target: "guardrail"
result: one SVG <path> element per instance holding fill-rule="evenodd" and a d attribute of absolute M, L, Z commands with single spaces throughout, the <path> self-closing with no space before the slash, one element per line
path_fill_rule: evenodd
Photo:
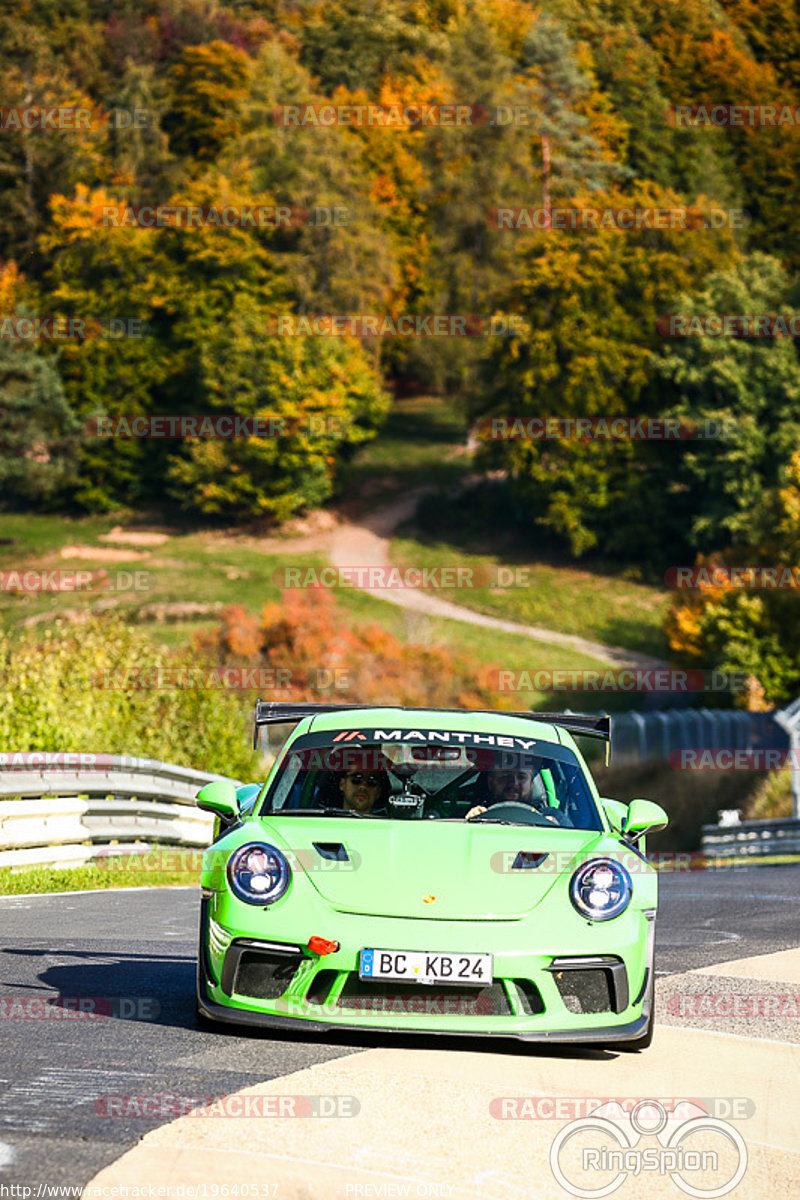
<path fill-rule="evenodd" d="M 210 843 L 215 818 L 195 807 L 195 794 L 209 781 L 227 777 L 143 758 L 94 754 L 5 754 L 0 755 L 0 867 L 36 865 L 82 865 L 100 857 L 108 859 L 110 842 L 142 847 L 153 841 L 172 846 L 205 847 Z"/>
<path fill-rule="evenodd" d="M 769 856 L 800 855 L 800 820 L 792 818 L 774 818 L 719 825 L 705 825 L 702 829 L 702 850 L 708 856 L 720 859 L 729 858 L 748 858 L 759 859 Z"/>

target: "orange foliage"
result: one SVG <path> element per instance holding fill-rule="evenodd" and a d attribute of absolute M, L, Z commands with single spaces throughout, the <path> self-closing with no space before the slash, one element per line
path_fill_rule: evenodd
<path fill-rule="evenodd" d="M 282 700 L 475 708 L 492 707 L 493 696 L 472 664 L 440 646 L 407 645 L 375 624 L 353 626 L 347 615 L 337 609 L 334 598 L 326 588 L 285 590 L 280 601 L 265 606 L 259 620 L 237 605 L 222 610 L 220 627 L 199 637 L 197 646 L 220 666 L 234 666 L 272 670 L 277 687 L 260 689 L 262 698 Z"/>

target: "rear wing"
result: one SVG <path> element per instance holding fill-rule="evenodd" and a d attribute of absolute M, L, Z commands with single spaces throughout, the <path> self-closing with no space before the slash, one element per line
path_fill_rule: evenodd
<path fill-rule="evenodd" d="M 366 704 L 333 704 L 268 702 L 259 699 L 256 703 L 253 746 L 258 747 L 260 729 L 265 726 L 284 723 L 296 723 L 306 717 L 329 713 L 388 707 L 404 712 L 432 711 L 462 715 L 498 715 L 520 718 L 561 727 L 575 735 L 606 740 L 606 764 L 611 738 L 611 718 L 607 715 L 602 716 L 579 714 L 524 711 L 504 712 L 489 710 L 455 709 L 423 709 L 418 707 Z"/>

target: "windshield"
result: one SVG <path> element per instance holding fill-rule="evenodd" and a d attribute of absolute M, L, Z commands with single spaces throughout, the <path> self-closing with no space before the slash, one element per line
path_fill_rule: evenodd
<path fill-rule="evenodd" d="M 582 766 L 571 748 L 531 739 L 456 732 L 380 731 L 380 741 L 373 730 L 345 730 L 306 735 L 296 740 L 285 757 L 261 807 L 260 815 L 331 815 L 374 820 L 422 819 L 463 820 L 468 816 L 477 823 L 537 824 L 600 831 L 603 826 Z"/>

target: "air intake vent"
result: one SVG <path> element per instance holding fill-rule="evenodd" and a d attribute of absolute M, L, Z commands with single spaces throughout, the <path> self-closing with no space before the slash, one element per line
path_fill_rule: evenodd
<path fill-rule="evenodd" d="M 547 969 L 553 976 L 562 999 L 568 1010 L 577 1014 L 595 1013 L 606 1011 L 621 1013 L 628 1007 L 629 999 L 627 972 L 623 961 L 615 956 L 595 956 L 554 958 Z"/>
<path fill-rule="evenodd" d="M 323 859 L 337 861 L 350 861 L 349 856 L 343 844 L 338 842 L 313 842 L 312 846 Z"/>
<path fill-rule="evenodd" d="M 285 992 L 299 964 L 299 960 L 247 951 L 240 956 L 232 990 L 238 994 L 264 1000 L 277 998 Z"/>
<path fill-rule="evenodd" d="M 548 857 L 548 854 L 537 852 L 520 850 L 516 855 L 511 867 L 512 871 L 537 869 Z"/>

